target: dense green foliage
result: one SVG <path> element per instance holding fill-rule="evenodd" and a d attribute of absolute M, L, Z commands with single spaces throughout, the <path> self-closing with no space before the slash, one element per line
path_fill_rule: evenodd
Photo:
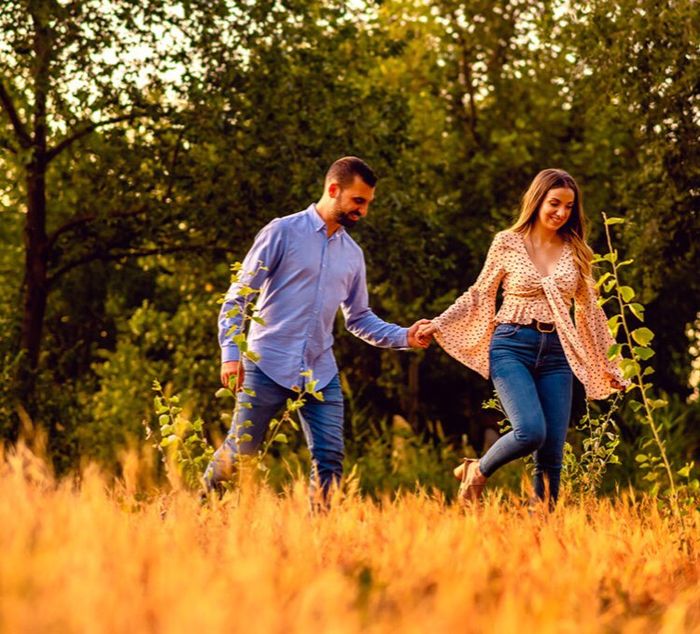
<path fill-rule="evenodd" d="M 698 319 L 700 219 L 700 12 L 694 0 L 670 1 L 661 12 L 652 0 L 597 0 L 593 2 L 402 0 L 348 4 L 334 0 L 264 1 L 6 0 L 0 14 L 0 436 L 16 439 L 24 413 L 46 428 L 57 467 L 67 468 L 86 456 L 116 467 L 120 449 L 143 438 L 142 420 L 152 415 L 152 380 L 179 394 L 184 410 L 203 417 L 207 433 L 216 444 L 226 429 L 227 415 L 214 397 L 218 382 L 217 297 L 227 288 L 230 262 L 242 259 L 258 228 L 273 217 L 297 211 L 320 197 L 324 169 L 339 155 L 360 154 L 381 174 L 376 201 L 356 236 L 366 253 L 372 308 L 385 319 L 403 324 L 439 313 L 476 278 L 492 235 L 512 221 L 521 193 L 537 171 L 554 165 L 569 170 L 583 186 L 593 245 L 604 252 L 600 211 L 627 219 L 615 235 L 621 253 L 635 262 L 624 272 L 646 306 L 646 323 L 655 334 L 654 382 L 672 404 L 667 413 L 668 455 L 680 465 L 700 454 L 698 404 L 688 403 L 691 348 L 686 331 Z M 373 473 L 393 472 L 391 417 L 402 414 L 426 450 L 406 445 L 426 463 L 442 460 L 445 437 L 460 447 L 463 435 L 478 450 L 492 415 L 481 408 L 490 385 L 434 347 L 423 354 L 373 350 L 347 334 L 338 323 L 336 350 L 347 396 L 349 453 Z M 634 480 L 634 444 L 642 429 L 624 404 L 619 419 L 623 457 L 615 475 Z M 45 300 L 45 315 L 27 314 L 32 288 Z M 434 468 L 433 464 L 403 468 L 400 484 Z"/>

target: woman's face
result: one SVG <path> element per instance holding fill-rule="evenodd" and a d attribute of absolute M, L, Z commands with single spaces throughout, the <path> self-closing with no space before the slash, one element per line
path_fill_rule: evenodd
<path fill-rule="evenodd" d="M 569 188 L 563 187 L 549 190 L 544 198 L 537 215 L 537 222 L 541 223 L 543 227 L 552 231 L 557 231 L 565 225 L 571 215 L 574 206 L 575 194 L 573 190 Z"/>

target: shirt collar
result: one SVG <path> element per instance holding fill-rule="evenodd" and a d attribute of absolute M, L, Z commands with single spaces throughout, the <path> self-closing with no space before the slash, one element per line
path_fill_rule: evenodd
<path fill-rule="evenodd" d="M 310 219 L 313 229 L 317 232 L 322 230 L 326 231 L 327 229 L 326 223 L 320 215 L 314 202 L 307 208 L 306 212 Z M 340 226 L 331 238 L 345 234 L 345 227 Z"/>

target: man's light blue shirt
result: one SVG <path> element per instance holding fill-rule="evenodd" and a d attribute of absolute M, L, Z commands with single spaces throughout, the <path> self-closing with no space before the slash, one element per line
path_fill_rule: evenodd
<path fill-rule="evenodd" d="M 314 379 L 318 379 L 317 390 L 325 387 L 338 371 L 332 349 L 333 339 L 332 331 L 338 307 L 342 308 L 347 329 L 354 335 L 375 346 L 389 348 L 407 348 L 407 328 L 383 321 L 369 308 L 364 257 L 361 249 L 342 226 L 329 238 L 326 225 L 313 204 L 307 210 L 273 220 L 259 232 L 243 263 L 243 275 L 240 282 L 231 285 L 219 315 L 219 341 L 222 352 L 222 362 L 239 360 L 239 350 L 228 333 L 234 324 L 240 328 L 241 314 L 230 318 L 225 315 L 237 305 L 242 312 L 246 300 L 237 294 L 244 284 L 260 291 L 256 305 L 265 324 L 252 323 L 248 335 L 248 348 L 261 356 L 257 366 L 278 384 L 288 388 L 305 384 L 301 372 L 312 370 Z M 260 268 L 261 262 L 267 270 Z"/>

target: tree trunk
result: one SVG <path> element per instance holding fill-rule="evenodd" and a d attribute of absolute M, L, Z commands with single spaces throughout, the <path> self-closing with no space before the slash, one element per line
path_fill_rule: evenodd
<path fill-rule="evenodd" d="M 23 402 L 32 409 L 37 370 L 39 361 L 43 325 L 47 301 L 48 287 L 47 275 L 48 247 L 46 228 L 46 183 L 47 157 L 47 99 L 49 88 L 49 70 L 51 47 L 51 33 L 41 12 L 31 14 L 34 24 L 33 46 L 35 58 L 33 71 L 34 89 L 34 107 L 31 146 L 32 156 L 26 167 L 27 209 L 24 231 L 25 263 L 23 312 L 21 334 L 21 349 L 25 354 L 23 369 L 20 374 L 20 396 Z"/>
<path fill-rule="evenodd" d="M 46 199 L 45 192 L 45 167 L 39 160 L 29 166 L 26 178 L 27 194 L 27 214 L 24 231 L 25 262 L 24 291 L 21 337 L 21 348 L 25 355 L 21 389 L 22 399 L 26 402 L 31 402 L 34 390 L 36 370 L 38 366 L 44 317 L 46 308 L 48 290 L 47 277 Z"/>

